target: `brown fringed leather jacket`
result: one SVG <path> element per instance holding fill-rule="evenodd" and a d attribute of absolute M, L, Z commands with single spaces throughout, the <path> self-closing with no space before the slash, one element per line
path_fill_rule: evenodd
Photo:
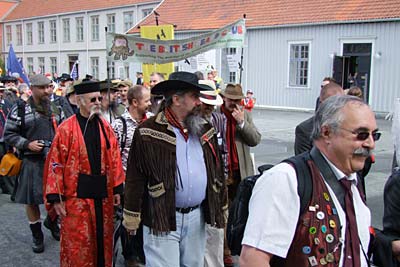
<path fill-rule="evenodd" d="M 124 217 L 124 225 L 129 230 L 136 230 L 141 220 L 155 233 L 176 231 L 175 205 L 176 147 L 176 137 L 172 127 L 166 119 L 164 112 L 160 112 L 140 125 L 135 132 L 129 155 L 126 179 Z M 205 215 L 205 221 L 213 226 L 220 228 L 224 227 L 223 207 L 225 203 L 225 183 L 221 156 L 218 147 L 216 132 L 210 124 L 205 124 L 204 131 L 200 141 L 202 145 L 207 173 L 207 187 L 206 198 L 202 204 Z"/>

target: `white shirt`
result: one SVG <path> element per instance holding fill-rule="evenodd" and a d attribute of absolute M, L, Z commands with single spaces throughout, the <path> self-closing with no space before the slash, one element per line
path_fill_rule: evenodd
<path fill-rule="evenodd" d="M 300 204 L 300 199 L 297 190 L 297 179 L 295 170 L 289 163 L 280 163 L 264 173 L 257 181 L 252 193 L 249 205 L 249 215 L 242 244 L 257 248 L 268 253 L 284 258 L 286 257 L 294 237 L 297 224 L 299 218 Z M 369 228 L 371 220 L 371 215 L 369 209 L 363 202 L 359 194 L 357 187 L 353 183 L 352 188 L 354 205 L 359 235 L 362 246 L 367 254 L 369 239 Z M 341 226 L 341 236 L 345 237 L 346 216 L 340 204 L 329 185 L 326 183 L 328 189 L 334 204 L 338 212 L 338 215 Z M 338 179 L 345 175 L 328 161 Z M 361 266 L 367 266 L 366 260 L 363 253 L 363 249 L 360 246 L 360 252 Z M 345 247 L 341 245 L 342 251 L 339 266 L 342 266 L 343 248 Z M 349 177 L 350 180 L 356 178 L 355 174 Z"/>

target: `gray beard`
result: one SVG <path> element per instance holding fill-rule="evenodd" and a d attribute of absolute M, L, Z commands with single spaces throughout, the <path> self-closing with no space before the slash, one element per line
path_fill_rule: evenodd
<path fill-rule="evenodd" d="M 206 122 L 206 120 L 199 115 L 197 114 L 190 114 L 185 118 L 184 122 L 183 122 L 186 127 L 188 130 L 189 134 L 199 137 L 201 136 L 203 131 L 204 125 Z"/>

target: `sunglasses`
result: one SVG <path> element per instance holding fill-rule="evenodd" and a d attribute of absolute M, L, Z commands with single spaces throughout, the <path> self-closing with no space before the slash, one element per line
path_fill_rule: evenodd
<path fill-rule="evenodd" d="M 91 103 L 95 103 L 97 99 L 100 103 L 103 99 L 103 97 L 101 96 L 97 97 L 94 97 L 90 99 L 90 100 Z"/>
<path fill-rule="evenodd" d="M 341 129 L 349 132 L 355 135 L 356 135 L 356 139 L 360 141 L 365 141 L 368 137 L 369 139 L 370 134 L 371 134 L 374 141 L 378 141 L 380 139 L 381 135 L 381 133 L 379 132 L 373 132 L 371 133 L 367 131 L 359 131 L 361 132 L 354 131 L 339 127 Z"/>

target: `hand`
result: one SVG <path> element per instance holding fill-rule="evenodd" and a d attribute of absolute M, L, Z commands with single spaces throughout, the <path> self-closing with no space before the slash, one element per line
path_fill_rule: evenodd
<path fill-rule="evenodd" d="M 244 120 L 244 112 L 243 108 L 242 108 L 238 105 L 236 103 L 236 106 L 233 111 L 232 114 L 232 115 L 237 122 L 238 124 L 242 124 Z"/>
<path fill-rule="evenodd" d="M 60 218 L 66 217 L 67 214 L 65 208 L 64 203 L 54 203 L 54 208 L 58 216 L 62 217 Z"/>
<path fill-rule="evenodd" d="M 113 199 L 114 205 L 115 206 L 116 206 L 120 205 L 121 201 L 121 199 L 120 194 L 115 194 Z"/>
<path fill-rule="evenodd" d="M 41 143 L 37 140 L 33 140 L 35 141 L 31 141 L 28 145 L 28 149 L 34 152 L 38 152 L 42 151 L 42 150 L 44 146 L 45 145 Z"/>

